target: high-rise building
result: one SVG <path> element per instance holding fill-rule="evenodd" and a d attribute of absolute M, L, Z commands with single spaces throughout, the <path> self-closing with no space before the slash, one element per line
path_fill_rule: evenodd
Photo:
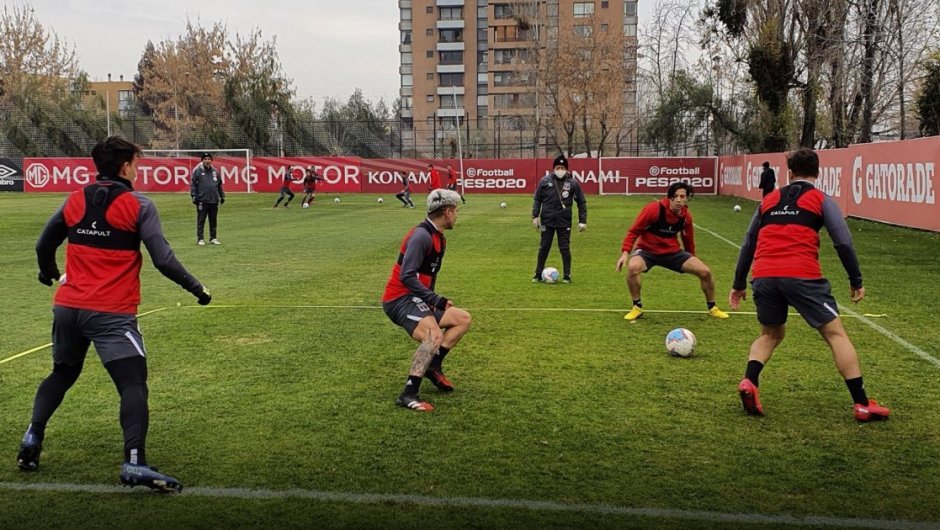
<path fill-rule="evenodd" d="M 577 94 L 570 77 L 594 76 L 591 87 L 603 83 L 616 97 L 607 97 L 606 109 L 616 108 L 617 129 L 630 128 L 635 123 L 636 96 L 637 0 L 574 1 L 570 0 L 399 0 L 400 14 L 401 95 L 403 131 L 420 155 L 430 156 L 422 146 L 433 145 L 439 155 L 437 145 L 459 126 L 466 140 L 480 131 L 519 131 L 529 146 L 529 156 L 541 156 L 545 152 L 553 120 L 565 120 L 562 100 L 601 99 L 595 94 Z M 635 131 L 625 131 L 626 136 L 635 138 Z"/>

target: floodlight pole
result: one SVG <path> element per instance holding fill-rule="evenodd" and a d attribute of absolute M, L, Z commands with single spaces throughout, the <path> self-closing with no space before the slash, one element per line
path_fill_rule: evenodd
<path fill-rule="evenodd" d="M 464 192 L 463 185 L 463 178 L 464 170 L 463 166 L 462 145 L 460 134 L 459 119 L 458 115 L 456 93 L 456 85 L 452 85 L 452 94 L 454 109 L 455 129 L 455 133 L 457 137 L 458 149 L 459 174 L 460 176 L 461 196 Z"/>

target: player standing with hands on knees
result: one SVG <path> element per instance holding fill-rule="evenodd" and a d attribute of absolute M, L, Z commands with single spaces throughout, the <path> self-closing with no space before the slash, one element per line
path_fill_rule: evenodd
<path fill-rule="evenodd" d="M 568 170 L 568 160 L 561 154 L 553 162 L 553 173 L 544 176 L 538 184 L 534 194 L 532 214 L 532 223 L 541 233 L 540 245 L 537 257 L 537 264 L 532 282 L 541 282 L 543 269 L 552 245 L 553 239 L 557 233 L 558 247 L 563 263 L 563 283 L 571 283 L 571 264 L 570 241 L 572 222 L 572 207 L 577 201 L 579 216 L 578 225 L 579 233 L 587 229 L 587 208 L 585 198 L 578 182 Z"/>
<path fill-rule="evenodd" d="M 193 204 L 197 206 L 197 244 L 201 246 L 205 245 L 204 234 L 205 219 L 209 217 L 210 243 L 216 245 L 221 244 L 217 236 L 217 217 L 219 205 L 224 204 L 225 196 L 222 185 L 222 179 L 217 170 L 212 167 L 213 158 L 210 153 L 203 153 L 201 162 L 194 171 L 191 180 L 191 197 Z"/>
<path fill-rule="evenodd" d="M 749 226 L 738 259 L 729 304 L 735 311 L 746 297 L 746 278 L 751 269 L 753 295 L 761 328 L 760 336 L 751 344 L 745 375 L 738 387 L 743 407 L 748 414 L 764 415 L 758 391 L 760 373 L 784 338 L 789 306 L 794 307 L 807 323 L 818 331 L 831 350 L 836 367 L 842 376 L 854 402 L 854 417 L 861 422 L 888 418 L 891 412 L 866 395 L 857 353 L 842 324 L 829 281 L 823 276 L 818 256 L 821 228 L 826 228 L 849 279 L 851 301 L 858 304 L 865 295 L 859 263 L 852 244 L 851 234 L 840 209 L 833 199 L 815 187 L 819 171 L 819 159 L 816 152 L 805 147 L 787 154 L 787 163 L 790 174 L 789 185 L 773 191 L 764 197 Z"/>
<path fill-rule="evenodd" d="M 454 391 L 453 385 L 442 371 L 443 360 L 470 328 L 471 315 L 465 310 L 455 307 L 452 301 L 436 293 L 434 289 L 446 248 L 445 230 L 453 229 L 458 215 L 460 195 L 452 190 L 436 189 L 429 194 L 427 200 L 427 218 L 408 232 L 401 245 L 397 261 L 393 268 L 382 297 L 383 309 L 390 320 L 401 327 L 420 344 L 414 354 L 411 368 L 404 388 L 395 405 L 421 412 L 433 411 L 433 405 L 421 400 L 418 393 L 423 377 L 427 377 L 442 392 Z"/>
<path fill-rule="evenodd" d="M 91 152 L 98 174 L 94 183 L 70 194 L 63 205 L 48 221 L 36 245 L 40 283 L 51 286 L 56 279 L 60 284 L 54 296 L 53 318 L 52 373 L 40 384 L 35 397 L 30 425 L 23 438 L 17 458 L 18 467 L 29 472 L 38 468 L 47 423 L 81 373 L 89 346 L 93 343 L 120 396 L 120 421 L 124 435 L 124 459 L 120 479 L 124 485 L 141 485 L 167 492 L 178 492 L 183 488 L 179 481 L 148 466 L 145 451 L 149 421 L 146 355 L 136 316 L 140 299 L 141 242 L 145 245 L 156 269 L 195 296 L 201 305 L 210 304 L 211 294 L 178 261 L 164 236 L 157 211 L 151 200 L 132 189 L 141 152 L 138 146 L 120 137 L 112 136 L 98 143 Z M 56 262 L 56 250 L 66 239 L 66 274 L 61 274 Z"/>

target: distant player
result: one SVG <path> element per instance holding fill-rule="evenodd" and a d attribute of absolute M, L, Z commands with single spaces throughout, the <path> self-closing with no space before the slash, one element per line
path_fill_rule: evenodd
<path fill-rule="evenodd" d="M 280 194 L 276 202 L 273 207 L 276 209 L 284 198 L 287 197 L 287 200 L 284 205 L 285 208 L 290 208 L 289 204 L 295 195 L 291 189 L 291 184 L 293 183 L 292 176 L 292 166 L 287 166 L 282 182 L 282 185 L 280 189 Z"/>
<path fill-rule="evenodd" d="M 457 183 L 457 176 L 455 171 L 451 165 L 447 165 L 448 177 L 447 189 L 453 191 L 457 192 L 460 196 L 462 204 L 466 204 L 466 201 L 462 193 L 458 188 Z"/>
<path fill-rule="evenodd" d="M 439 174 L 438 170 L 432 164 L 428 164 L 427 168 L 429 177 L 428 189 L 429 193 L 434 190 L 442 188 L 440 172 Z"/>
<path fill-rule="evenodd" d="M 394 196 L 403 203 L 403 208 L 415 208 L 414 204 L 410 197 L 411 195 L 410 178 L 406 175 L 396 175 L 396 176 L 402 183 L 403 187 L 401 191 Z"/>
<path fill-rule="evenodd" d="M 677 272 L 691 274 L 699 278 L 702 290 L 705 296 L 709 315 L 722 319 L 729 318 L 728 314 L 716 306 L 714 281 L 709 267 L 695 255 L 694 228 L 692 218 L 687 206 L 687 201 L 694 193 L 691 184 L 684 182 L 675 182 L 668 189 L 666 198 L 650 203 L 641 210 L 634 223 L 629 229 L 622 243 L 622 254 L 614 268 L 619 273 L 626 264 L 628 270 L 626 281 L 632 300 L 632 309 L 623 318 L 632 322 L 643 315 L 641 296 L 641 275 L 657 265 Z M 682 246 L 678 243 L 681 236 Z"/>
<path fill-rule="evenodd" d="M 826 228 L 849 279 L 851 301 L 858 304 L 865 295 L 859 263 L 852 244 L 851 234 L 840 209 L 833 199 L 815 187 L 819 171 L 819 159 L 816 152 L 806 147 L 787 154 L 790 184 L 765 195 L 752 219 L 740 251 L 729 301 L 730 307 L 735 310 L 746 296 L 746 280 L 753 263 L 752 290 L 761 332 L 750 348 L 745 375 L 738 388 L 744 410 L 751 415 L 764 415 L 758 389 L 760 373 L 784 338 L 789 306 L 793 306 L 809 325 L 816 329 L 829 346 L 837 368 L 842 376 L 854 402 L 854 416 L 859 422 L 887 419 L 891 412 L 866 395 L 857 353 L 842 324 L 829 281 L 823 276 L 818 256 L 821 227 Z"/>
<path fill-rule="evenodd" d="M 390 320 L 401 327 L 420 344 L 415 352 L 405 387 L 395 403 L 399 406 L 421 412 L 433 411 L 432 405 L 419 399 L 419 390 L 423 377 L 427 377 L 442 392 L 453 392 L 454 386 L 442 372 L 442 363 L 449 352 L 469 329 L 472 318 L 467 311 L 455 307 L 452 301 L 436 293 L 434 289 L 446 247 L 444 231 L 454 228 L 458 214 L 459 194 L 450 190 L 439 189 L 431 191 L 427 199 L 427 218 L 408 232 L 401 245 L 397 261 L 388 280 L 382 297 L 383 309 Z"/>
<path fill-rule="evenodd" d="M 195 296 L 203 306 L 211 302 L 211 295 L 180 263 L 166 241 L 154 202 L 132 189 L 141 152 L 139 147 L 120 137 L 113 136 L 94 145 L 92 156 L 98 175 L 95 182 L 69 194 L 62 207 L 53 214 L 36 243 L 40 282 L 50 287 L 57 280 L 60 284 L 54 295 L 52 338 L 52 372 L 38 387 L 33 406 L 31 423 L 21 442 L 17 463 L 22 470 L 32 471 L 38 468 L 48 422 L 80 375 L 90 345 L 94 344 L 96 352 L 120 394 L 120 421 L 124 437 L 124 460 L 119 479 L 124 485 L 141 485 L 167 492 L 177 492 L 183 488 L 179 481 L 148 466 L 145 451 L 149 420 L 146 352 L 136 316 L 140 301 L 141 243 L 146 247 L 156 269 Z M 56 261 L 56 249 L 67 239 L 65 274 L 61 274 Z M 95 447 L 100 446 L 101 440 L 89 441 Z"/>
<path fill-rule="evenodd" d="M 306 174 L 303 180 L 304 194 L 302 205 L 306 207 L 313 202 L 315 198 L 316 188 L 316 180 L 326 180 L 318 175 L 314 167 L 310 166 L 306 169 Z"/>

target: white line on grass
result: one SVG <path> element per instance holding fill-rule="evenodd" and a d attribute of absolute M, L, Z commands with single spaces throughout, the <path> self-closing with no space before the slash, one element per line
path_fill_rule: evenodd
<path fill-rule="evenodd" d="M 565 503 L 520 499 L 499 499 L 468 497 L 437 497 L 401 494 L 377 494 L 336 492 L 296 489 L 281 490 L 233 488 L 192 487 L 184 490 L 181 495 L 194 497 L 259 500 L 268 499 L 309 499 L 324 502 L 360 504 L 403 504 L 427 507 L 521 509 L 537 512 L 568 512 L 601 515 L 621 515 L 646 517 L 654 519 L 673 519 L 727 523 L 737 523 L 798 526 L 802 527 L 817 526 L 884 529 L 940 529 L 940 524 L 932 522 L 815 516 L 771 515 L 654 508 L 635 508 L 596 503 Z M 117 486 L 58 483 L 22 483 L 0 482 L 0 490 L 106 494 L 131 494 L 133 490 Z"/>
<path fill-rule="evenodd" d="M 886 337 L 894 341 L 919 357 L 939 368 L 940 368 L 940 360 L 932 356 L 922 349 L 912 344 L 896 334 L 865 317 L 876 316 L 868 314 L 862 315 L 843 305 L 842 310 L 847 314 L 842 317 L 849 316 L 858 319 L 874 330 Z M 695 227 L 708 233 L 740 250 L 741 246 L 702 226 L 695 224 Z"/>

